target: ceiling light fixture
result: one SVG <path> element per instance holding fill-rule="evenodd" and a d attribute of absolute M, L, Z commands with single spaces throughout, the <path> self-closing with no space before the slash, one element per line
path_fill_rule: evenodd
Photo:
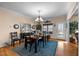
<path fill-rule="evenodd" d="M 40 10 L 38 10 L 39 16 L 34 20 L 37 22 L 41 22 L 39 21 L 43 22 L 44 21 L 40 15 Z"/>

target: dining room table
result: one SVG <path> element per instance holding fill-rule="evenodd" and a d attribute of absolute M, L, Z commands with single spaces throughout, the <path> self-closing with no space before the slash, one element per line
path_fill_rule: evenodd
<path fill-rule="evenodd" d="M 27 40 L 26 42 L 27 39 L 26 38 L 29 37 L 31 38 L 29 39 L 31 44 L 32 42 L 34 45 L 34 52 L 37 53 L 38 45 L 38 41 L 41 39 L 43 39 L 44 35 L 31 35 L 29 36 L 25 36 L 25 40 L 25 44 L 27 45 Z M 45 38 L 45 42 L 46 44 L 46 40 Z M 28 46 L 26 46 L 24 46 L 26 47 Z"/>

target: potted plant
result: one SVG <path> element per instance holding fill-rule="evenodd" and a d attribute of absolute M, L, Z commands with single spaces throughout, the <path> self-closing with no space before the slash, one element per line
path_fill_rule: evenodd
<path fill-rule="evenodd" d="M 71 37 L 70 38 L 70 42 L 75 43 L 76 39 L 77 39 L 76 35 L 75 30 L 78 29 L 78 22 L 76 21 L 72 21 L 74 22 L 70 22 L 70 33 Z"/>
<path fill-rule="evenodd" d="M 40 30 L 42 30 L 42 26 L 40 22 L 37 22 L 36 26 L 36 30 L 42 31 Z"/>

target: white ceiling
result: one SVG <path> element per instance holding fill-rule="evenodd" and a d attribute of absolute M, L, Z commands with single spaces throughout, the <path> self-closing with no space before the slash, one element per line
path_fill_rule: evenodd
<path fill-rule="evenodd" d="M 38 10 L 42 11 L 40 13 L 43 19 L 48 19 L 58 16 L 66 15 L 68 11 L 69 3 L 70 2 L 0 2 L 0 7 L 3 7 L 17 12 L 22 14 L 22 15 L 35 19 L 38 15 Z"/>

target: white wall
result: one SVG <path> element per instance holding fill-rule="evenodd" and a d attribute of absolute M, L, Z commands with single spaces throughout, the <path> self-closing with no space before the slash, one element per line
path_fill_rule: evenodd
<path fill-rule="evenodd" d="M 6 42 L 10 42 L 10 37 L 9 33 L 13 31 L 17 31 L 19 34 L 19 29 L 15 30 L 13 27 L 14 23 L 15 24 L 25 23 L 32 24 L 32 20 L 31 20 L 28 18 L 26 18 L 15 12 L 10 10 L 6 9 L 0 7 L 0 47 L 3 47 L 4 46 Z"/>

